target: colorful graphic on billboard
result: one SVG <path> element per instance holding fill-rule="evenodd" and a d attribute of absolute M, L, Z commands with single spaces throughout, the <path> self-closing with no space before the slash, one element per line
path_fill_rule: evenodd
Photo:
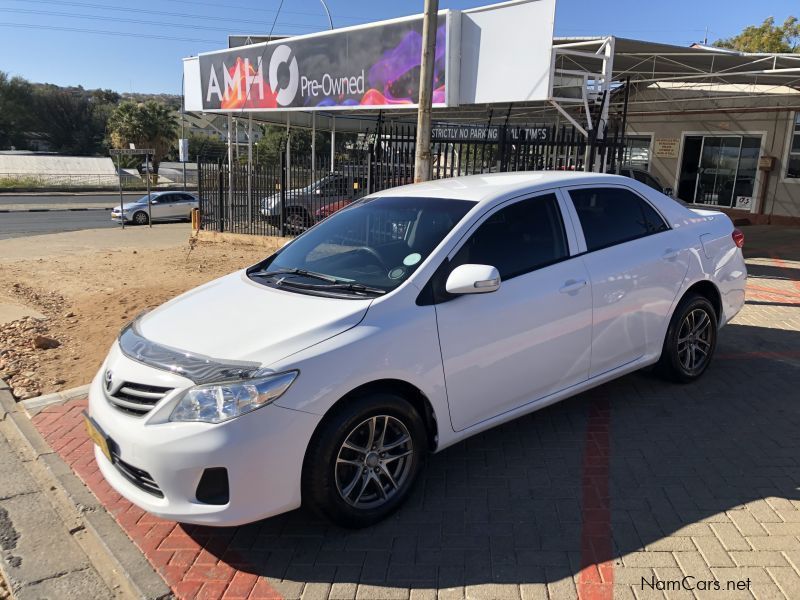
<path fill-rule="evenodd" d="M 416 106 L 419 90 L 420 62 L 422 43 L 422 18 L 406 20 L 294 40 L 290 39 L 199 55 L 203 110 L 214 110 L 302 108 L 410 107 Z M 434 75 L 433 104 L 446 104 L 445 76 L 447 51 L 446 16 L 442 13 L 438 20 Z"/>

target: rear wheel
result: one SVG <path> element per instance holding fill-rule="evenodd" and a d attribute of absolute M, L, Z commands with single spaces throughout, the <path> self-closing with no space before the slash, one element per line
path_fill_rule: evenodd
<path fill-rule="evenodd" d="M 665 340 L 657 370 L 663 376 L 674 381 L 686 383 L 696 380 L 703 374 L 709 365 L 715 349 L 717 336 L 717 315 L 711 303 L 703 296 L 693 294 L 683 299 L 675 310 Z"/>
<path fill-rule="evenodd" d="M 149 223 L 149 218 L 146 212 L 142 211 L 139 211 L 134 214 L 132 219 L 135 224 L 140 225 L 145 225 Z"/>
<path fill-rule="evenodd" d="M 306 210 L 299 208 L 288 209 L 285 220 L 285 227 L 287 231 L 294 233 L 300 233 L 311 227 L 312 221 Z"/>
<path fill-rule="evenodd" d="M 303 470 L 303 499 L 309 507 L 340 525 L 355 528 L 369 526 L 384 518 L 398 508 L 410 493 L 427 450 L 427 438 L 424 423 L 413 407 L 401 397 L 390 393 L 373 393 L 346 403 L 327 417 L 309 445 Z"/>

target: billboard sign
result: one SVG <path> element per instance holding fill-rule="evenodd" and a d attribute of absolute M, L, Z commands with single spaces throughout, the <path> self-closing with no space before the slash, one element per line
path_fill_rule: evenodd
<path fill-rule="evenodd" d="M 335 109 L 416 107 L 419 90 L 419 78 L 422 41 L 422 17 L 413 17 L 318 34 L 290 38 L 198 55 L 203 110 L 238 110 Z M 447 106 L 447 58 L 449 54 L 448 15 L 447 11 L 439 13 L 436 46 L 433 103 L 439 106 Z"/>

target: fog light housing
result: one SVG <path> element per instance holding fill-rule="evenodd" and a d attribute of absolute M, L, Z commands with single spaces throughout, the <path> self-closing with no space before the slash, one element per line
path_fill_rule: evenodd
<path fill-rule="evenodd" d="M 198 501 L 205 504 L 216 505 L 224 505 L 229 502 L 230 496 L 227 469 L 222 467 L 206 468 L 198 484 L 195 496 Z"/>

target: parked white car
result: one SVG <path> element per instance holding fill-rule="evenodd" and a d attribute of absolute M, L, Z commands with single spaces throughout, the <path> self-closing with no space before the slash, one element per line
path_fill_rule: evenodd
<path fill-rule="evenodd" d="M 238 525 L 294 509 L 303 503 L 345 526 L 368 526 L 395 510 L 408 496 L 427 452 L 436 452 L 477 433 L 651 364 L 674 381 L 690 382 L 701 376 L 711 361 L 719 331 L 744 305 L 746 275 L 741 234 L 723 213 L 689 209 L 638 181 L 615 175 L 547 172 L 480 175 L 396 188 L 359 200 L 323 221 L 262 262 L 194 289 L 135 320 L 122 331 L 92 384 L 87 422 L 100 469 L 110 485 L 135 504 L 166 519 L 212 525 Z"/>
<path fill-rule="evenodd" d="M 192 209 L 199 208 L 199 200 L 196 195 L 185 192 L 164 191 L 151 193 L 150 213 L 147 204 L 148 196 L 146 195 L 133 202 L 123 204 L 121 210 L 119 206 L 114 207 L 111 212 L 111 220 L 130 222 L 139 225 L 149 224 L 149 215 L 152 215 L 153 221 L 190 220 Z"/>

